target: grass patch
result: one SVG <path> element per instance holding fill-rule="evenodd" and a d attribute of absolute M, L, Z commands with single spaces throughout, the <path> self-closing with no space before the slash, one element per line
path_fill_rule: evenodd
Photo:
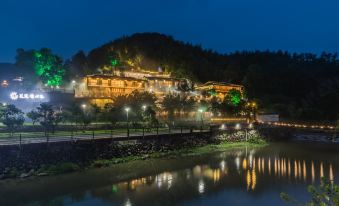
<path fill-rule="evenodd" d="M 68 173 L 78 171 L 80 170 L 80 166 L 74 163 L 68 162 L 63 162 L 65 163 L 61 163 L 54 165 L 46 166 L 46 167 L 41 169 L 41 171 L 43 171 L 49 174 L 50 175 L 54 175 Z"/>

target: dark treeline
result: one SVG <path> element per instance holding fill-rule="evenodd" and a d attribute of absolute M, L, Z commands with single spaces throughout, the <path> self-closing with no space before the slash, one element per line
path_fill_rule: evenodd
<path fill-rule="evenodd" d="M 120 67 L 126 67 L 130 66 L 156 70 L 159 66 L 166 71 L 172 72 L 174 76 L 187 77 L 199 82 L 204 82 L 212 80 L 239 84 L 243 84 L 246 88 L 248 98 L 257 100 L 261 109 L 266 112 L 278 112 L 283 117 L 291 119 L 310 120 L 337 120 L 339 113 L 339 61 L 336 54 L 326 53 L 319 55 L 308 53 L 297 54 L 280 51 L 274 52 L 270 51 L 238 52 L 223 55 L 210 50 L 205 50 L 198 46 L 174 40 L 172 37 L 156 33 L 142 33 L 118 39 L 93 50 L 87 56 L 82 52 L 77 53 L 72 59 L 73 69 L 78 73 L 91 73 L 104 65 L 108 65 L 111 58 L 119 59 Z"/>
<path fill-rule="evenodd" d="M 262 112 L 277 112 L 284 118 L 296 120 L 313 120 L 317 121 L 328 120 L 333 121 L 339 118 L 339 61 L 336 54 L 324 53 L 317 55 L 309 53 L 291 53 L 280 51 L 270 51 L 236 52 L 229 54 L 220 54 L 211 50 L 206 50 L 198 46 L 175 40 L 171 37 L 157 33 L 138 33 L 131 36 L 126 36 L 113 41 L 92 50 L 87 54 L 81 51 L 65 62 L 67 76 L 72 77 L 99 72 L 104 72 L 106 68 L 119 69 L 137 68 L 148 70 L 156 70 L 160 68 L 165 71 L 172 72 L 172 76 L 189 78 L 197 82 L 220 81 L 238 84 L 243 84 L 246 88 L 247 98 L 256 100 Z"/>

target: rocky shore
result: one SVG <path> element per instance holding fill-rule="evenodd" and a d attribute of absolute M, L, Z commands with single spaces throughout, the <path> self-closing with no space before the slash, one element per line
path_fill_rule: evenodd
<path fill-rule="evenodd" d="M 247 134 L 240 132 L 228 134 L 217 134 L 212 139 L 210 134 L 195 134 L 183 136 L 179 135 L 168 137 L 159 137 L 156 139 L 148 139 L 136 141 L 127 141 L 115 142 L 110 139 L 103 139 L 92 141 L 86 141 L 70 143 L 62 143 L 45 144 L 47 143 L 25 145 L 20 148 L 16 146 L 4 146 L 0 148 L 0 179 L 13 178 L 26 178 L 32 176 L 43 176 L 70 172 L 93 167 L 100 167 L 123 162 L 135 159 L 144 159 L 154 157 L 164 157 L 184 150 L 212 145 L 217 145 L 223 143 L 239 142 L 244 141 L 247 135 L 248 141 L 257 144 L 263 143 L 259 138 L 259 134 L 253 131 Z M 211 146 L 210 150 L 215 150 Z"/>

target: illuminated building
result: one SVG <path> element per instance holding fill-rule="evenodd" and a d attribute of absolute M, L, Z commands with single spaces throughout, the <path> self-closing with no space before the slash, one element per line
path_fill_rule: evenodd
<path fill-rule="evenodd" d="M 96 104 L 99 106 L 103 106 L 107 103 L 111 103 L 113 98 L 113 97 L 121 95 L 127 95 L 131 93 L 135 90 L 141 91 L 145 91 L 145 80 L 138 79 L 130 77 L 124 77 L 109 75 L 88 75 L 83 78 L 80 82 L 75 88 L 75 98 L 79 98 L 88 99 L 91 103 Z"/>
<path fill-rule="evenodd" d="M 223 100 L 230 90 L 234 89 L 238 91 L 239 91 L 242 95 L 244 91 L 244 87 L 242 85 L 230 84 L 224 82 L 220 82 L 210 81 L 203 84 L 195 86 L 195 90 L 199 91 L 203 96 L 207 96 L 203 94 L 210 94 L 211 97 L 215 96 L 216 97 L 219 99 Z"/>
<path fill-rule="evenodd" d="M 140 70 L 136 71 L 130 70 L 132 71 L 124 71 L 123 74 L 118 71 L 115 73 L 119 76 L 132 77 L 132 78 L 143 79 L 149 77 L 169 78 L 170 78 L 171 74 L 169 73 L 154 71 L 148 71 Z"/>
<path fill-rule="evenodd" d="M 197 93 L 192 92 L 195 88 L 198 92 L 214 90 L 217 96 L 223 99 L 228 92 L 232 89 L 235 89 L 243 93 L 243 86 L 238 85 L 214 82 L 208 82 L 202 85 L 193 88 L 193 84 L 190 80 L 182 78 L 174 78 L 170 77 L 170 73 L 147 71 L 132 71 L 116 72 L 115 75 L 106 75 L 100 74 L 88 75 L 84 77 L 74 86 L 75 94 L 75 98 L 80 98 L 88 100 L 92 103 L 102 107 L 103 106 L 108 103 L 112 103 L 113 97 L 121 95 L 127 95 L 131 93 L 135 90 L 142 92 L 147 91 L 155 94 L 160 101 L 166 94 L 173 93 L 189 92 L 190 95 L 197 97 Z"/>
<path fill-rule="evenodd" d="M 5 88 L 9 86 L 9 84 L 7 80 L 3 80 L 1 83 L 1 87 L 4 87 Z"/>
<path fill-rule="evenodd" d="M 147 91 L 152 92 L 159 98 L 163 97 L 164 96 L 169 93 L 175 93 L 179 91 L 184 91 L 190 87 L 190 83 L 188 80 L 179 78 L 162 77 L 152 76 L 148 76 L 150 77 L 145 77 L 147 87 Z"/>

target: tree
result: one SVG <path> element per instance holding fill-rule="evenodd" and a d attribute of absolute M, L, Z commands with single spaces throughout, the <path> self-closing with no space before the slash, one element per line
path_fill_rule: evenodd
<path fill-rule="evenodd" d="M 48 132 L 52 131 L 54 134 L 55 128 L 62 120 L 63 115 L 61 114 L 63 113 L 54 111 L 52 105 L 50 105 L 46 103 L 41 103 L 39 107 L 35 108 L 37 109 L 30 112 L 32 116 L 37 117 L 36 119 L 39 123 L 44 129 L 45 133 L 45 136 L 47 136 Z"/>
<path fill-rule="evenodd" d="M 307 190 L 311 195 L 311 200 L 304 204 L 306 206 L 335 206 L 339 205 L 339 186 L 334 184 L 333 182 L 329 181 L 324 178 L 322 178 L 321 185 L 317 187 L 312 185 L 308 186 Z M 297 200 L 284 193 L 281 193 L 280 196 L 283 200 L 294 205 L 299 205 L 297 206 L 303 205 Z"/>
<path fill-rule="evenodd" d="M 194 111 L 196 107 L 196 103 L 193 97 L 186 96 L 182 96 L 180 99 L 181 103 L 180 108 L 184 114 L 184 117 L 187 117 L 189 113 L 190 112 Z"/>
<path fill-rule="evenodd" d="M 164 111 L 168 113 L 168 119 L 172 122 L 174 119 L 174 115 L 175 111 L 180 111 L 182 105 L 181 104 L 181 100 L 180 95 L 168 94 L 162 99 L 161 106 L 163 110 Z"/>
<path fill-rule="evenodd" d="M 35 70 L 36 74 L 44 84 L 52 87 L 59 86 L 62 84 L 63 78 L 65 74 L 65 70 L 62 63 L 62 59 L 58 56 L 53 54 L 50 49 L 44 48 L 42 49 L 34 52 L 34 57 L 33 63 Z"/>
<path fill-rule="evenodd" d="M 124 120 L 126 115 L 124 110 L 127 106 L 128 107 L 130 108 L 129 115 L 129 120 L 135 122 L 144 120 L 143 119 L 143 106 L 150 107 L 155 110 L 156 109 L 156 105 L 155 104 L 156 98 L 154 94 L 147 92 L 140 92 L 136 90 L 131 93 L 132 94 L 127 95 L 123 95 L 115 96 L 112 101 L 113 103 L 106 105 L 110 109 L 114 109 L 114 113 L 118 112 L 119 110 L 120 114 L 116 116 L 119 117 L 120 120 Z"/>
<path fill-rule="evenodd" d="M 242 96 L 241 92 L 235 89 L 230 89 L 232 90 L 229 90 L 226 96 L 226 100 L 234 106 L 238 106 L 240 104 L 242 97 Z"/>
<path fill-rule="evenodd" d="M 82 76 L 87 74 L 91 74 L 92 73 L 89 68 L 87 57 L 84 51 L 80 50 L 74 55 L 72 57 L 69 63 L 69 74 L 67 75 L 74 77 Z"/>
<path fill-rule="evenodd" d="M 220 111 L 220 107 L 221 107 L 220 103 L 216 97 L 212 97 L 212 99 L 210 101 L 210 111 L 213 115 L 217 115 Z"/>
<path fill-rule="evenodd" d="M 11 136 L 13 136 L 15 131 L 22 126 L 25 120 L 24 117 L 23 112 L 19 109 L 13 105 L 9 104 L 11 105 L 1 106 L 0 111 L 0 120 L 5 126 L 6 124 L 7 129 L 10 133 Z"/>
<path fill-rule="evenodd" d="M 115 104 L 109 103 L 104 106 L 104 111 L 103 116 L 104 120 L 110 122 L 112 127 L 114 127 L 116 123 L 120 120 L 121 120 L 122 116 L 121 114 L 121 110 L 118 108 L 113 105 Z"/>
<path fill-rule="evenodd" d="M 31 111 L 27 113 L 26 114 L 27 117 L 32 120 L 32 124 L 35 125 L 35 123 L 37 123 L 40 117 L 40 116 L 37 112 L 33 110 L 34 111 Z"/>
<path fill-rule="evenodd" d="M 147 123 L 148 126 L 151 127 L 157 126 L 159 123 L 156 117 L 156 112 L 152 107 L 148 106 L 148 108 L 147 106 L 142 114 L 142 117 L 144 122 Z"/>

